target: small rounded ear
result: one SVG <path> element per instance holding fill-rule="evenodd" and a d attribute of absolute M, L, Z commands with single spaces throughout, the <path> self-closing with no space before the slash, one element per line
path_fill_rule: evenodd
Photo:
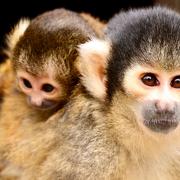
<path fill-rule="evenodd" d="M 12 31 L 11 31 L 9 35 L 7 35 L 6 41 L 8 48 L 8 50 L 4 52 L 10 57 L 11 53 L 13 49 L 16 45 L 19 40 L 23 35 L 25 31 L 29 25 L 30 24 L 30 20 L 28 19 L 21 19 L 15 26 Z"/>
<path fill-rule="evenodd" d="M 81 80 L 83 85 L 84 85 L 91 95 L 101 100 L 104 100 L 106 96 L 106 69 L 108 58 L 110 51 L 110 44 L 108 41 L 102 40 L 94 39 L 90 41 L 80 45 L 79 48 L 79 57 L 77 65 L 77 67 L 81 75 Z"/>

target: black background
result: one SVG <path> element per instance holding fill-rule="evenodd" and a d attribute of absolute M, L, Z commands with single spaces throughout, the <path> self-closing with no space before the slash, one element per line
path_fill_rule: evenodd
<path fill-rule="evenodd" d="M 0 11 L 0 47 L 2 50 L 5 46 L 5 36 L 18 21 L 21 17 L 27 17 L 32 18 L 48 10 L 52 10 L 53 9 L 62 7 L 78 12 L 87 12 L 91 14 L 96 17 L 98 17 L 102 20 L 108 20 L 111 16 L 112 18 L 113 14 L 118 12 L 123 9 L 124 10 L 131 8 L 145 7 L 154 5 L 153 4 L 153 0 L 43 0 L 45 1 L 37 0 L 30 0 L 22 1 L 18 0 L 12 1 L 13 2 L 6 0 L 8 1 L 3 1 L 1 2 Z M 0 59 L 1 61 L 4 57 L 3 53 L 0 51 Z"/>

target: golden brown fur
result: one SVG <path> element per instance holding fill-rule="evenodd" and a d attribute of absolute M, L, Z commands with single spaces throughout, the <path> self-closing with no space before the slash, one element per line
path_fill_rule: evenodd
<path fill-rule="evenodd" d="M 58 180 L 62 179 L 85 180 L 83 179 L 92 180 L 100 179 L 109 180 L 117 180 L 121 179 L 128 180 L 163 180 L 178 180 L 180 176 L 179 168 L 179 154 L 178 150 L 180 146 L 178 132 L 179 128 L 175 132 L 168 136 L 154 134 L 150 135 L 146 133 L 140 128 L 135 119 L 136 116 L 130 107 L 134 103 L 133 99 L 126 96 L 121 91 L 117 91 L 114 95 L 110 104 L 101 102 L 91 90 L 91 95 L 84 91 L 84 89 L 81 85 L 76 87 L 69 103 L 61 110 L 55 114 L 51 118 L 44 122 L 33 121 L 23 117 L 18 106 L 12 106 L 14 102 L 14 96 L 9 96 L 5 100 L 3 107 L 0 128 L 1 146 L 5 148 L 5 155 L 7 159 L 21 169 L 20 174 L 20 179 L 27 180 L 35 179 L 40 180 L 47 180 L 51 179 Z M 18 117 L 18 112 L 21 117 L 21 121 L 17 116 L 17 123 L 12 122 L 12 115 L 6 111 L 7 107 L 14 107 L 9 112 L 15 111 Z M 96 76 L 95 83 L 102 74 L 97 74 L 99 67 L 93 65 Z M 83 75 L 85 79 L 92 76 L 92 72 Z M 16 96 L 18 103 L 22 103 L 21 98 Z M 104 66 L 103 61 L 99 61 L 102 67 Z M 23 110 L 28 114 L 26 106 Z M 85 84 L 86 90 L 90 88 Z M 88 63 L 90 69 L 92 64 Z M 79 69 L 81 73 L 84 69 Z M 103 58 L 103 56 L 94 56 L 99 57 Z M 81 63 L 85 63 L 82 59 Z"/>
<path fill-rule="evenodd" d="M 180 127 L 179 126 L 168 134 L 153 132 L 141 127 L 138 123 L 139 119 L 139 115 L 136 110 L 138 104 L 134 97 L 129 95 L 126 91 L 126 86 L 119 81 L 126 79 L 126 72 L 121 76 L 121 67 L 116 68 L 111 65 L 112 61 L 116 66 L 121 59 L 117 58 L 112 59 L 113 43 L 109 47 L 105 41 L 103 46 L 99 46 L 97 39 L 80 46 L 80 56 L 78 65 L 78 69 L 82 77 L 81 84 L 75 87 L 69 101 L 64 108 L 45 121 L 34 121 L 27 114 L 32 111 L 24 106 L 22 110 L 18 108 L 22 106 L 23 100 L 19 95 L 15 97 L 13 93 L 5 98 L 4 104 L 2 108 L 0 126 L 0 147 L 8 161 L 21 170 L 19 174 L 19 179 L 28 180 L 92 180 L 172 180 L 180 180 L 180 156 L 179 151 L 180 147 L 179 134 Z M 150 18 L 153 12 L 163 14 L 160 9 L 150 10 Z M 114 48 L 122 53 L 114 54 L 118 57 L 124 53 L 117 48 Z M 108 79 L 106 88 L 106 67 L 108 67 L 107 75 Z M 94 79 L 94 84 L 90 83 L 90 79 Z M 109 92 L 111 84 L 113 93 Z M 98 93 L 93 91 L 93 89 L 98 89 Z M 130 81 L 132 89 L 134 84 Z M 152 59 L 145 59 L 149 62 Z M 125 60 L 131 60 L 126 57 Z M 139 48 L 139 46 L 133 48 Z"/>
<path fill-rule="evenodd" d="M 1 66 L 0 70 L 5 77 L 7 82 L 3 83 L 2 91 L 4 97 L 5 96 L 0 117 L 0 130 L 1 128 L 0 137 L 0 149 L 2 160 L 2 164 L 0 179 L 6 180 L 11 179 L 19 179 L 24 168 L 28 172 L 26 175 L 31 177 L 32 174 L 28 175 L 30 170 L 30 172 L 36 171 L 44 160 L 56 142 L 55 139 L 55 129 L 54 129 L 57 124 L 57 118 L 55 118 L 55 121 L 48 120 L 46 123 L 47 118 L 55 112 L 53 111 L 41 111 L 28 106 L 23 93 L 19 92 L 15 85 L 14 72 L 12 69 L 10 60 L 8 60 L 5 65 Z M 12 53 L 14 48 L 19 40 L 18 38 L 22 37 L 26 29 L 29 25 L 29 22 L 27 20 L 23 20 L 17 26 L 14 31 L 9 37 L 8 41 L 9 47 L 8 54 L 11 58 L 13 53 Z M 103 34 L 100 31 L 100 24 L 98 21 L 98 28 L 97 32 Z M 59 116 L 63 111 L 63 109 L 58 112 L 56 116 Z M 95 19 L 93 22 L 94 29 L 95 27 Z M 31 154 L 37 153 L 37 157 Z M 88 18 L 88 16 L 92 19 L 89 15 L 84 15 Z M 37 147 L 37 141 L 39 145 Z M 4 95 L 4 91 L 6 94 Z M 27 158 L 29 159 L 27 162 Z"/>
<path fill-rule="evenodd" d="M 8 91 L 10 86 L 12 86 L 13 76 L 11 61 L 8 58 L 6 61 L 1 64 L 0 65 L 0 95 L 3 100 L 3 97 L 7 92 Z"/>
<path fill-rule="evenodd" d="M 93 17 L 91 14 L 85 13 L 80 13 L 80 17 L 81 15 L 95 31 L 101 39 L 102 38 L 104 37 L 104 30 L 106 26 L 106 23 L 97 18 Z"/>

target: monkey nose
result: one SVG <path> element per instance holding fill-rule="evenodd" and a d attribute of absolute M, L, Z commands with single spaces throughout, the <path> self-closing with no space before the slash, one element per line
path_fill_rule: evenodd
<path fill-rule="evenodd" d="M 173 111 L 175 104 L 176 103 L 164 101 L 158 100 L 155 102 L 155 106 L 158 111 Z"/>
<path fill-rule="evenodd" d="M 34 106 L 40 107 L 42 104 L 42 99 L 41 98 L 33 97 L 34 98 L 30 97 L 29 98 L 29 103 Z"/>

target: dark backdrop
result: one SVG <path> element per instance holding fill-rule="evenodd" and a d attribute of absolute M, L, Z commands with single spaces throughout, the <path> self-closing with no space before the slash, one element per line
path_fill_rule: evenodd
<path fill-rule="evenodd" d="M 11 1 L 7 0 L 3 0 L 1 1 L 0 12 L 0 49 L 4 48 L 5 44 L 4 42 L 5 36 L 5 34 L 9 32 L 10 30 L 18 20 L 22 17 L 28 17 L 32 18 L 45 11 L 50 10 L 57 8 L 63 7 L 72 10 L 79 12 L 87 12 L 103 20 L 108 20 L 115 13 L 122 9 L 126 9 L 138 7 L 143 7 L 152 6 L 153 4 L 153 0 L 43 0 L 45 1 L 39 0 L 13 0 Z M 2 51 L 0 51 L 0 62 L 4 57 Z"/>

